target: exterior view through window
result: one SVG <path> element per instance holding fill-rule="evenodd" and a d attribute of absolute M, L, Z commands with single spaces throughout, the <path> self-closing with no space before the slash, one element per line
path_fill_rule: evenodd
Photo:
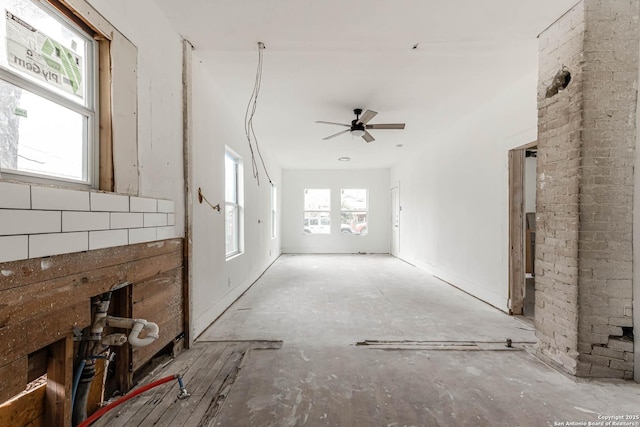
<path fill-rule="evenodd" d="M 367 198 L 367 189 L 341 189 L 341 233 L 361 235 L 365 235 L 368 233 L 367 218 L 368 211 Z"/>
<path fill-rule="evenodd" d="M 305 189 L 304 202 L 304 234 L 330 234 L 331 230 L 330 207 L 330 189 Z"/>
<path fill-rule="evenodd" d="M 95 60 L 97 56 L 97 44 L 92 37 L 44 2 L 35 2 L 28 0 L 0 0 L 0 6 L 4 14 L 0 28 L 2 39 L 0 43 L 0 127 L 0 172 L 11 175 L 15 179 L 31 176 L 93 185 L 97 164 L 96 84 L 97 67 Z"/>
<path fill-rule="evenodd" d="M 241 207 L 239 189 L 239 158 L 228 151 L 225 154 L 225 232 L 226 254 L 227 258 L 235 255 L 239 253 L 241 249 L 240 244 L 240 228 L 241 224 L 240 211 Z"/>

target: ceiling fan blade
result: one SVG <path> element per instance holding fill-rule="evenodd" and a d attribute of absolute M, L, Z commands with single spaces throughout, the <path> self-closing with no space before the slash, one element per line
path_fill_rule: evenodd
<path fill-rule="evenodd" d="M 365 131 L 364 135 L 361 137 L 368 143 L 374 141 L 375 139 L 369 132 Z"/>
<path fill-rule="evenodd" d="M 345 133 L 350 132 L 350 129 L 349 129 L 342 131 L 324 138 L 322 139 L 324 140 L 328 140 L 336 137 Z"/>
<path fill-rule="evenodd" d="M 394 124 L 373 124 L 369 125 L 369 124 L 366 125 L 366 129 L 404 129 L 405 127 L 405 123 L 396 123 Z"/>
<path fill-rule="evenodd" d="M 316 121 L 315 123 L 327 124 L 336 125 L 347 127 L 351 127 L 351 125 L 344 124 L 340 123 L 324 121 Z"/>
<path fill-rule="evenodd" d="M 366 110 L 359 119 L 357 123 L 365 124 L 375 117 L 378 113 L 374 111 L 370 110 Z"/>

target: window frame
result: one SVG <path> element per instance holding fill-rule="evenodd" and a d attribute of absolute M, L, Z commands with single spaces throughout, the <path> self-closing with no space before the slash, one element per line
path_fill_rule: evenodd
<path fill-rule="evenodd" d="M 100 67 L 100 57 L 106 53 L 102 49 L 109 51 L 109 43 L 101 42 L 102 36 L 79 17 L 70 9 L 56 1 L 45 0 L 43 1 L 29 1 L 35 6 L 69 30 L 84 40 L 87 45 L 85 50 L 86 74 L 86 85 L 85 102 L 79 103 L 22 75 L 18 72 L 10 68 L 0 67 L 0 79 L 18 88 L 56 104 L 83 117 L 83 132 L 82 164 L 83 174 L 87 179 L 75 179 L 40 173 L 16 170 L 0 169 L 0 181 L 9 181 L 37 184 L 51 184 L 68 188 L 113 190 L 100 185 L 101 171 L 100 159 L 102 140 L 100 121 L 104 119 L 101 115 L 101 92 L 100 82 L 104 80 L 110 81 L 110 70 L 105 70 Z"/>
<path fill-rule="evenodd" d="M 341 234 L 360 236 L 364 236 L 368 234 L 369 216 L 369 192 L 367 188 L 342 188 L 340 191 L 340 220 Z M 364 234 L 360 231 L 353 233 L 354 232 L 344 233 L 342 231 L 342 218 L 343 214 L 364 214 L 366 219 L 365 225 L 366 231 Z M 343 199 L 345 190 L 357 190 L 365 192 L 365 209 L 347 209 L 343 208 Z"/>
<path fill-rule="evenodd" d="M 225 204 L 225 253 L 226 261 L 243 253 L 243 214 L 242 174 L 242 160 L 240 156 L 228 147 L 225 147 L 225 178 L 224 182 Z M 226 242 L 228 224 L 227 211 L 227 207 L 232 207 L 236 215 L 237 226 L 234 232 L 234 238 L 236 242 L 235 248 L 231 251 L 228 250 Z M 226 169 L 227 159 L 231 159 L 234 165 L 233 180 L 234 192 L 235 200 L 227 201 L 227 173 Z"/>
<path fill-rule="evenodd" d="M 331 206 L 331 188 L 305 188 L 303 196 L 303 224 L 302 231 L 304 235 L 332 235 L 331 215 L 332 217 Z M 309 190 L 323 190 L 328 192 L 328 205 L 327 209 L 313 209 L 307 210 L 306 207 L 307 207 L 306 198 Z M 305 222 L 307 219 L 307 213 L 327 214 L 325 215 L 318 215 L 317 218 L 319 219 L 318 223 L 320 226 L 320 220 L 323 218 L 328 218 L 329 224 L 328 232 L 324 233 L 319 233 L 321 232 L 314 233 L 310 231 L 308 233 L 305 229 L 306 225 Z"/>

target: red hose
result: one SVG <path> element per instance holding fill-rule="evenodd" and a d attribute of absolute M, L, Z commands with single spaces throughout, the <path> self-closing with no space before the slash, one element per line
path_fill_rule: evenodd
<path fill-rule="evenodd" d="M 134 397 L 148 390 L 170 381 L 179 377 L 177 373 L 160 379 L 136 389 L 121 397 L 117 400 L 102 408 L 97 411 L 79 425 L 77 427 L 88 427 L 99 418 L 107 412 Z"/>

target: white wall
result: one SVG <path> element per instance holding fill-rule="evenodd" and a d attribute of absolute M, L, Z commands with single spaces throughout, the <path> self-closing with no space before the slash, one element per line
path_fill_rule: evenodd
<path fill-rule="evenodd" d="M 193 231 L 191 299 L 192 336 L 196 337 L 251 285 L 280 254 L 280 238 L 271 239 L 271 191 L 269 183 L 261 171 L 260 187 L 252 176 L 250 155 L 244 132 L 243 120 L 245 111 L 241 108 L 231 108 L 221 93 L 228 88 L 227 82 L 211 74 L 211 59 L 203 60 L 200 52 L 196 50 L 193 54 L 192 68 L 193 98 L 192 182 L 193 194 Z M 240 155 L 244 164 L 244 253 L 225 262 L 224 213 L 218 213 L 205 204 L 198 204 L 196 188 L 201 187 L 204 195 L 214 205 L 219 203 L 224 207 L 224 162 L 225 144 Z M 262 153 L 273 181 L 277 185 L 279 194 L 283 193 L 280 167 L 269 159 L 268 153 L 263 148 Z M 254 81 L 248 79 L 247 84 L 249 90 Z"/>
<path fill-rule="evenodd" d="M 138 195 L 148 197 L 168 199 L 175 201 L 176 215 L 176 236 L 184 236 L 184 193 L 182 123 L 182 49 L 181 38 L 152 0 L 127 1 L 123 0 L 88 0 L 105 18 L 137 47 L 137 93 L 138 159 L 130 158 L 131 162 L 138 162 Z M 116 182 L 120 178 L 116 172 Z"/>
<path fill-rule="evenodd" d="M 389 169 L 373 169 L 371 170 L 283 170 L 282 209 L 282 247 L 284 253 L 389 253 L 390 237 L 390 200 Z M 368 234 L 363 236 L 340 233 L 340 189 L 363 188 L 368 189 Z M 331 234 L 313 234 L 303 233 L 304 189 L 327 188 L 331 190 L 331 204 L 332 208 L 331 223 Z"/>
<path fill-rule="evenodd" d="M 536 94 L 537 76 L 535 72 L 524 77 L 518 84 L 503 89 L 473 114 L 463 118 L 437 140 L 423 142 L 426 147 L 422 154 L 406 160 L 391 169 L 391 184 L 400 183 L 400 202 L 401 208 L 399 257 L 426 270 L 502 310 L 507 311 L 508 295 L 508 150 L 535 140 L 537 123 Z"/>

